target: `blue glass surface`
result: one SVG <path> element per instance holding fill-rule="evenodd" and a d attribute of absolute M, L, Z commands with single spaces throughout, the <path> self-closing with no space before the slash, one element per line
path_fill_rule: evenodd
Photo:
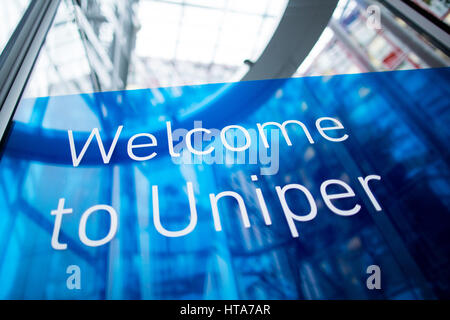
<path fill-rule="evenodd" d="M 7 299 L 413 299 L 450 297 L 450 173 L 449 169 L 450 109 L 450 68 L 256 81 L 169 88 L 122 91 L 25 99 L 19 105 L 0 159 L 0 298 Z M 286 126 L 293 145 L 288 147 L 284 139 L 270 139 L 271 163 L 179 163 L 169 156 L 165 121 L 171 121 L 173 128 L 193 129 L 198 120 L 203 128 L 221 128 L 236 124 L 255 131 L 257 122 L 300 120 L 310 131 L 315 143 L 310 144 L 298 126 Z M 113 240 L 102 246 L 90 247 L 81 242 L 78 234 L 80 218 L 87 209 L 98 204 L 108 204 L 118 212 L 119 228 Z M 300 237 L 292 237 L 275 188 L 290 183 L 301 184 L 311 191 L 318 209 L 315 220 L 296 223 Z M 339 202 L 347 210 L 358 202 L 362 209 L 355 215 L 344 217 L 331 212 L 325 205 L 320 193 L 320 184 L 327 179 L 341 179 L 354 189 L 356 197 Z M 198 220 L 193 232 L 181 237 L 166 237 L 158 232 L 153 224 L 152 185 L 158 185 L 161 222 L 169 230 L 181 230 L 189 224 L 189 206 L 186 181 L 193 182 Z M 106 150 L 110 146 L 120 124 L 123 129 L 109 164 L 104 164 L 94 139 L 78 167 L 73 167 L 67 130 L 72 130 L 78 153 L 93 128 L 99 128 Z M 232 190 L 243 196 L 251 227 L 244 228 L 235 200 L 220 199 L 219 207 L 222 231 L 215 231 L 209 194 Z M 148 161 L 132 161 L 126 151 L 130 136 L 143 132 L 154 134 L 158 142 L 156 147 L 136 150 L 136 155 L 148 155 L 151 149 L 158 154 Z M 338 143 L 322 139 L 315 127 L 315 121 L 321 117 L 334 117 L 341 122 L 349 139 Z M 50 245 L 56 217 L 50 211 L 57 209 L 59 198 L 65 198 L 65 208 L 73 208 L 73 214 L 64 215 L 59 240 L 67 245 L 67 250 L 56 250 Z M 108 215 L 98 212 L 89 218 L 86 231 L 89 238 L 100 239 L 108 233 L 110 222 Z M 356 178 L 377 174 L 383 178 L 373 184 L 373 191 L 382 208 L 376 211 Z M 380 265 L 382 290 L 369 290 L 366 286 L 367 266 Z M 81 290 L 70 290 L 67 286 L 67 268 L 75 264 L 81 269 Z M 286 197 L 292 211 L 306 212 L 305 196 L 293 192 Z M 256 186 L 262 190 L 272 222 L 270 226 L 265 224 L 255 194 Z M 250 180 L 256 174 L 258 181 Z"/>

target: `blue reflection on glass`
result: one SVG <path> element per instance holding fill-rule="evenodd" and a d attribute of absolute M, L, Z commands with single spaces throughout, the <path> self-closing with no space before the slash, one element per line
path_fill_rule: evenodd
<path fill-rule="evenodd" d="M 397 299 L 450 298 L 450 246 L 447 236 L 450 230 L 449 142 L 450 134 L 450 68 L 422 70 L 272 80 L 161 89 L 162 97 L 149 89 L 26 99 L 21 102 L 0 162 L 0 297 L 5 299 Z M 316 144 L 310 145 L 298 127 L 287 127 L 294 146 L 288 147 L 282 138 L 277 145 L 280 156 L 277 174 L 260 176 L 260 166 L 255 164 L 175 164 L 168 155 L 165 122 L 170 120 L 176 128 L 192 129 L 196 119 L 206 128 L 222 128 L 233 123 L 251 129 L 258 123 L 296 119 L 313 129 L 318 117 L 334 117 L 341 120 L 349 137 L 343 144 L 320 140 L 317 132 L 312 132 Z M 318 207 L 317 218 L 306 223 L 297 222 L 300 238 L 291 236 L 274 187 L 298 182 L 310 190 Z M 117 210 L 119 217 L 118 232 L 112 241 L 101 247 L 88 247 L 79 240 L 78 229 L 82 213 L 96 204 L 109 204 Z M 330 213 L 320 196 L 320 184 L 326 179 L 340 179 L 354 186 L 362 211 L 349 218 Z M 75 131 L 77 151 L 81 149 L 93 127 L 98 127 L 108 149 L 119 125 L 125 126 L 109 165 L 103 165 L 97 147 L 89 147 L 80 167 L 72 167 L 67 130 Z M 196 228 L 186 236 L 175 238 L 164 237 L 153 227 L 152 186 L 158 185 L 161 222 L 167 230 L 181 230 L 190 223 L 186 181 L 193 182 L 198 218 Z M 143 132 L 153 133 L 158 139 L 157 157 L 139 163 L 128 158 L 126 146 L 129 136 Z M 209 194 L 232 190 L 243 196 L 252 227 L 244 228 L 235 202 L 222 199 L 219 207 L 222 231 L 214 230 Z M 65 198 L 66 207 L 73 208 L 73 214 L 64 216 L 59 240 L 69 246 L 67 250 L 54 250 L 50 244 L 54 223 L 51 211 L 56 209 L 59 198 Z M 374 190 L 384 210 L 377 212 L 354 182 L 358 176 L 378 174 L 383 178 Z M 89 238 L 100 239 L 108 233 L 110 222 L 107 214 L 98 213 L 89 218 L 86 233 Z M 374 263 L 382 269 L 382 290 L 368 290 L 366 268 Z M 79 265 L 81 272 L 81 290 L 69 290 L 66 285 L 68 265 Z M 272 221 L 271 227 L 265 224 L 254 193 L 255 187 L 262 189 Z M 304 198 L 290 196 L 288 200 L 293 211 L 305 211 Z M 354 198 L 341 202 L 347 209 L 354 205 Z M 257 183 L 250 180 L 251 175 L 258 175 Z M 155 99 L 164 100 L 163 104 L 154 104 Z"/>

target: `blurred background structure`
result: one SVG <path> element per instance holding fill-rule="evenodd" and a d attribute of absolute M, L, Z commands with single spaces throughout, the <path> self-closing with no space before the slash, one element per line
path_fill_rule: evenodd
<path fill-rule="evenodd" d="M 8 122 L 9 133 L 3 137 L 0 165 L 0 297 L 4 298 L 173 299 L 315 299 L 361 298 L 413 299 L 450 297 L 450 247 L 448 242 L 450 197 L 449 140 L 450 109 L 448 71 L 436 69 L 421 73 L 363 74 L 375 72 L 450 67 L 448 27 L 450 4 L 444 0 L 385 1 L 353 0 L 328 1 L 284 0 L 64 0 L 55 2 L 55 16 L 33 68 L 18 91 L 15 115 L 8 95 L 0 90 L 0 120 Z M 260 177 L 259 181 L 273 214 L 274 228 L 268 229 L 262 222 L 247 178 L 257 170 L 253 166 L 174 166 L 166 156 L 149 163 L 120 163 L 113 166 L 93 165 L 77 168 L 48 157 L 59 144 L 51 140 L 68 129 L 85 133 L 98 126 L 109 137 L 120 123 L 133 133 L 158 131 L 168 119 L 176 123 L 192 110 L 205 108 L 202 119 L 229 125 L 209 102 L 238 115 L 242 108 L 228 105 L 216 94 L 235 81 L 292 77 L 298 79 L 268 81 L 267 88 L 250 81 L 247 88 L 256 88 L 255 94 L 268 96 L 265 101 L 247 105 L 246 117 L 234 121 L 245 125 L 265 121 L 279 121 L 299 117 L 312 128 L 317 117 L 336 114 L 354 139 L 344 146 L 302 144 L 281 164 L 278 175 Z M 379 193 L 386 215 L 365 211 L 350 222 L 323 214 L 315 223 L 302 229 L 303 239 L 290 239 L 274 195 L 269 195 L 274 186 L 298 181 L 317 191 L 322 180 L 335 177 L 347 181 L 363 173 L 379 173 L 385 181 Z M 167 224 L 175 229 L 186 224 L 187 201 L 182 186 L 188 178 L 215 191 L 236 190 L 248 201 L 252 229 L 243 229 L 236 217 L 236 208 L 228 203 L 221 208 L 226 231 L 217 233 L 209 229 L 210 220 L 199 218 L 198 231 L 185 239 L 165 239 L 151 229 L 151 184 L 158 182 L 161 192 L 161 212 L 167 213 Z M 76 239 L 76 220 L 68 218 L 62 237 L 71 244 L 71 249 L 61 253 L 51 249 L 48 241 L 52 225 L 50 210 L 55 209 L 57 194 L 65 194 L 74 207 L 85 208 L 97 203 L 110 203 L 121 210 L 120 232 L 110 246 L 96 250 L 85 249 Z M 33 12 L 27 7 L 38 2 L 0 0 L 0 51 L 0 69 L 20 32 L 20 20 Z M 77 293 L 65 290 L 65 265 L 77 262 L 84 269 L 85 290 Z M 365 265 L 380 264 L 385 275 L 382 291 L 367 292 L 365 285 Z M 102 234 L 107 223 L 102 216 L 92 222 L 91 234 Z M 210 215 L 207 199 L 198 198 L 199 217 Z M 0 72 L 0 82 L 9 77 Z M 279 152 L 289 152 L 281 144 Z M 301 199 L 292 206 L 302 207 Z"/>
<path fill-rule="evenodd" d="M 238 81 L 258 58 L 269 42 L 287 6 L 288 0 L 262 0 L 248 1 L 226 0 L 207 1 L 195 0 L 165 0 L 119 1 L 111 0 L 77 1 L 63 0 L 60 6 L 33 74 L 33 80 L 27 88 L 26 96 L 39 96 L 110 90 L 186 85 Z M 403 17 L 382 2 L 376 4 L 380 9 L 380 29 L 371 28 L 367 22 L 368 18 L 367 8 L 376 2 L 365 0 L 340 0 L 333 16 L 313 50 L 295 72 L 295 76 L 341 74 L 376 71 L 410 69 L 445 66 L 449 65 L 448 48 L 442 51 L 442 46 L 432 43 L 426 33 L 406 23 Z M 12 30 L 28 2 L 24 1 L 2 1 L 2 28 Z M 415 1 L 436 16 L 448 28 L 449 10 L 447 1 Z M 8 32 L 2 32 L 0 45 L 8 40 Z M 298 37 L 308 30 L 294 30 Z"/>

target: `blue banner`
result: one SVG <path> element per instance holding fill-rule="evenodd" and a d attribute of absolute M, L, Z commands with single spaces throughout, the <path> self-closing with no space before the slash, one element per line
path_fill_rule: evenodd
<path fill-rule="evenodd" d="M 450 172 L 449 168 L 450 114 L 450 68 L 268 80 L 94 93 L 24 99 L 18 107 L 0 158 L 0 298 L 7 299 L 414 299 L 450 297 Z"/>

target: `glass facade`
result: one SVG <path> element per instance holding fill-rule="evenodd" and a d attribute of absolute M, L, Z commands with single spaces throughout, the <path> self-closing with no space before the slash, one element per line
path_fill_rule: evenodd
<path fill-rule="evenodd" d="M 25 11 L 31 0 L 19 0 L 15 1 L 1 0 L 0 5 L 2 9 L 0 13 L 0 53 L 2 52 L 18 23 Z"/>
<path fill-rule="evenodd" d="M 248 129 L 266 121 L 300 120 L 309 128 L 313 128 L 315 120 L 322 116 L 334 116 L 343 123 L 349 139 L 342 143 L 321 141 L 316 133 L 311 136 L 317 142 L 312 146 L 296 126 L 287 126 L 293 146 L 288 146 L 283 139 L 271 141 L 272 162 L 267 165 L 278 167 L 269 174 L 261 174 L 260 165 L 226 162 L 208 164 L 207 160 L 177 163 L 168 155 L 163 138 L 159 139 L 158 156 L 148 161 L 132 161 L 126 157 L 126 139 L 142 131 L 156 134 L 164 125 L 164 108 L 149 114 L 154 96 L 150 89 L 30 99 L 23 100 L 1 161 L 2 232 L 1 293 L 3 298 L 232 299 L 443 298 L 449 295 L 449 245 L 445 239 L 449 229 L 449 169 L 448 165 L 449 69 L 424 70 L 301 78 L 237 83 L 230 90 L 243 86 L 247 92 L 277 87 L 265 103 L 248 103 L 246 117 L 238 104 L 225 105 L 223 101 L 206 112 L 200 111 L 192 116 L 206 128 L 238 124 Z M 118 211 L 120 229 L 108 245 L 92 248 L 80 242 L 77 233 L 81 214 L 95 204 L 109 204 Z M 274 187 L 297 183 L 310 189 L 318 208 L 317 216 L 313 221 L 296 223 L 300 236 L 292 238 Z M 99 126 L 107 147 L 120 124 L 125 127 L 109 164 L 104 164 L 96 146 L 90 146 L 79 167 L 73 167 L 66 130 L 74 130 L 76 150 L 80 151 L 87 138 L 86 131 Z M 347 209 L 357 202 L 362 206 L 360 212 L 350 217 L 338 216 L 327 209 L 320 197 L 320 184 L 327 179 L 339 179 L 351 185 L 357 193 L 357 199 L 340 200 L 340 206 Z M 187 236 L 170 238 L 159 233 L 154 226 L 153 186 L 158 185 L 161 222 L 167 230 L 182 230 L 189 222 L 189 206 L 186 187 L 187 180 L 193 183 L 198 216 L 196 227 Z M 231 200 L 220 200 L 219 209 L 223 231 L 214 231 L 209 194 L 233 189 L 243 197 L 252 227 L 244 228 L 236 204 Z M 65 206 L 73 209 L 73 214 L 64 216 L 60 236 L 61 242 L 67 243 L 67 250 L 54 250 L 50 245 L 54 222 L 50 212 L 56 209 L 59 198 L 65 198 Z M 180 106 L 191 106 L 200 98 L 209 96 L 219 85 L 178 87 L 182 94 L 172 102 Z M 355 182 L 371 173 L 383 177 L 373 188 L 383 211 L 376 211 Z M 99 212 L 88 220 L 87 231 L 89 238 L 98 239 L 108 234 L 109 216 Z M 65 289 L 65 266 L 75 264 L 83 270 L 82 290 L 75 292 Z M 370 292 L 366 288 L 366 265 L 378 264 L 383 272 L 383 291 Z M 271 227 L 265 224 L 256 200 L 255 187 L 261 188 L 272 220 Z M 293 212 L 303 212 L 309 207 L 303 196 L 292 193 L 287 198 Z M 212 115 L 224 108 L 233 109 L 218 120 Z M 21 122 L 22 113 L 28 113 L 28 123 Z M 258 175 L 258 182 L 251 182 L 251 175 Z M 279 163 L 274 154 L 279 149 Z M 141 156 L 148 154 L 144 147 Z"/>
<path fill-rule="evenodd" d="M 449 163 L 450 81 L 449 56 L 381 5 L 381 29 L 369 27 L 367 9 L 374 1 L 340 0 L 330 21 L 310 54 L 300 65 L 292 78 L 246 81 L 238 81 L 264 51 L 289 5 L 290 1 L 205 1 L 151 0 L 143 1 L 62 1 L 0 148 L 0 299 L 448 299 L 450 295 L 450 245 L 446 237 L 450 230 L 450 172 Z M 323 182 L 334 179 L 351 188 L 346 197 L 331 202 L 346 213 L 358 206 L 355 215 L 335 214 L 323 193 Z M 194 148 L 205 150 L 215 147 L 213 153 L 198 157 L 188 152 L 186 133 L 193 128 L 212 129 L 210 134 L 193 134 Z M 381 290 L 368 290 L 368 268 L 376 264 L 382 273 Z M 117 231 L 106 244 L 89 247 L 87 239 L 105 239 L 114 226 L 110 209 L 117 213 Z M 335 119 L 344 127 L 321 132 L 316 121 L 324 117 Z M 70 265 L 81 271 L 81 289 L 69 290 Z M 430 6 L 445 23 L 448 19 L 448 4 L 432 0 Z M 248 129 L 250 140 L 234 129 L 222 139 L 219 131 L 231 125 Z M 302 187 L 285 193 L 284 202 L 297 218 L 291 221 L 278 189 L 294 185 Z M 224 141 L 235 146 L 252 141 L 247 151 L 229 152 Z M 257 124 L 272 123 L 265 131 L 268 147 L 264 146 Z M 62 215 L 55 242 L 59 204 L 72 211 Z M 161 232 L 186 230 L 193 226 L 184 236 L 167 236 Z M 280 130 L 273 126 L 288 120 L 297 120 Z M 367 187 L 363 179 L 370 176 L 380 176 Z M 318 210 L 313 219 L 304 218 L 314 207 Z M 130 139 L 140 133 L 134 142 L 145 146 L 134 149 Z M 169 131 L 173 132 L 174 150 L 170 149 Z M 7 41 L 14 27 L 1 34 Z M 105 205 L 96 211 L 86 214 L 95 205 Z M 335 193 L 343 192 L 336 184 L 330 190 Z M 437 61 L 442 68 L 430 68 Z M 193 219 L 192 204 L 197 212 Z"/>

